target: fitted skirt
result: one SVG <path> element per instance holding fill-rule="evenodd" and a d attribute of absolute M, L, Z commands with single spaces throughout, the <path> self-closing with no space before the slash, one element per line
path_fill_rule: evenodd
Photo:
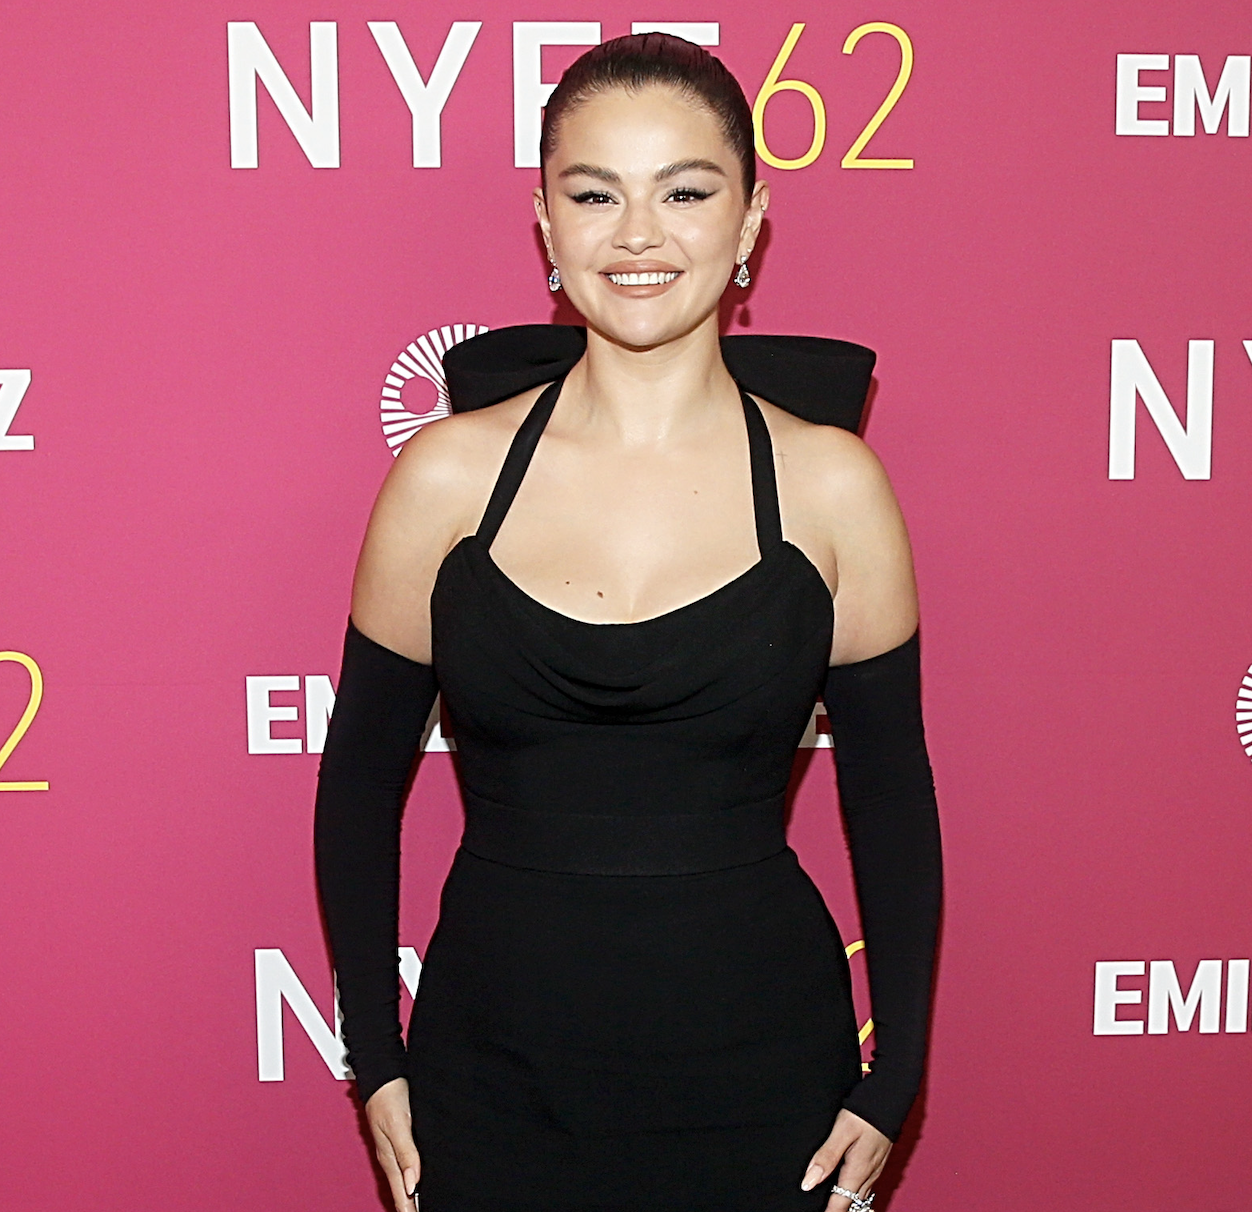
<path fill-rule="evenodd" d="M 409 1030 L 410 1093 L 421 1168 L 421 1212 L 810 1212 L 824 1208 L 829 1189 L 801 1193 L 799 1184 L 812 1154 L 828 1135 L 843 1097 L 860 1078 L 860 1059 L 847 963 L 839 933 L 818 891 L 789 849 L 767 859 L 731 869 L 691 875 L 614 877 L 560 874 L 516 868 L 459 851 L 443 891 L 440 918 L 427 953 Z"/>

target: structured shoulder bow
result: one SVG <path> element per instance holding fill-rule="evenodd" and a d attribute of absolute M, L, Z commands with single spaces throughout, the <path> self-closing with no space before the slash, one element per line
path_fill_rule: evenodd
<path fill-rule="evenodd" d="M 744 389 L 808 421 L 858 432 L 876 358 L 874 351 L 855 343 L 822 337 L 744 334 L 721 337 L 722 355 L 732 375 Z M 564 375 L 582 355 L 586 346 L 586 328 L 579 326 L 534 324 L 494 329 L 451 347 L 443 358 L 453 411 L 464 412 L 494 404 Z"/>

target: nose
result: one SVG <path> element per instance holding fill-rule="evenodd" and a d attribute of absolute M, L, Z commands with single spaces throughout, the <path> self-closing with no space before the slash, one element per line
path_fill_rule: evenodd
<path fill-rule="evenodd" d="M 646 202 L 626 202 L 620 222 L 613 241 L 614 247 L 622 249 L 636 256 L 651 248 L 655 248 L 664 243 L 665 236 L 654 210 Z"/>

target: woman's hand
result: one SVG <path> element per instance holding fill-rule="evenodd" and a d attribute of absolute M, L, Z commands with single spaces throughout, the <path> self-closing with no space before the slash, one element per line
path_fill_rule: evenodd
<path fill-rule="evenodd" d="M 811 1190 L 823 1181 L 834 1182 L 864 1199 L 881 1173 L 892 1145 L 891 1139 L 848 1110 L 841 1110 L 830 1135 L 814 1156 L 801 1184 L 802 1190 Z M 825 1212 L 846 1212 L 851 1206 L 851 1199 L 832 1193 Z"/>
<path fill-rule="evenodd" d="M 374 1140 L 377 1157 L 388 1182 L 397 1212 L 414 1212 L 417 1205 L 414 1196 L 420 1172 L 420 1161 L 413 1137 L 407 1079 L 400 1078 L 384 1084 L 367 1101 L 365 1111 Z"/>

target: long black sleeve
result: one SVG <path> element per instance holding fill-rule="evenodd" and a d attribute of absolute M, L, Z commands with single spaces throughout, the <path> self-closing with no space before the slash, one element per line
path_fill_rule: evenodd
<path fill-rule="evenodd" d="M 875 658 L 829 669 L 823 697 L 832 726 L 841 805 L 847 831 L 865 938 L 875 1042 L 870 1074 L 848 1095 L 843 1106 L 896 1140 L 919 1088 L 925 1059 L 933 966 L 942 888 L 941 848 L 934 785 L 922 724 L 918 635 Z"/>
<path fill-rule="evenodd" d="M 398 935 L 400 827 L 406 784 L 438 688 L 432 667 L 408 659 L 366 637 L 349 620 L 335 704 L 319 769 L 314 831 L 317 880 L 335 966 L 348 1055 L 362 1102 L 384 1084 L 405 1074 L 405 1050 L 399 1018 Z"/>

